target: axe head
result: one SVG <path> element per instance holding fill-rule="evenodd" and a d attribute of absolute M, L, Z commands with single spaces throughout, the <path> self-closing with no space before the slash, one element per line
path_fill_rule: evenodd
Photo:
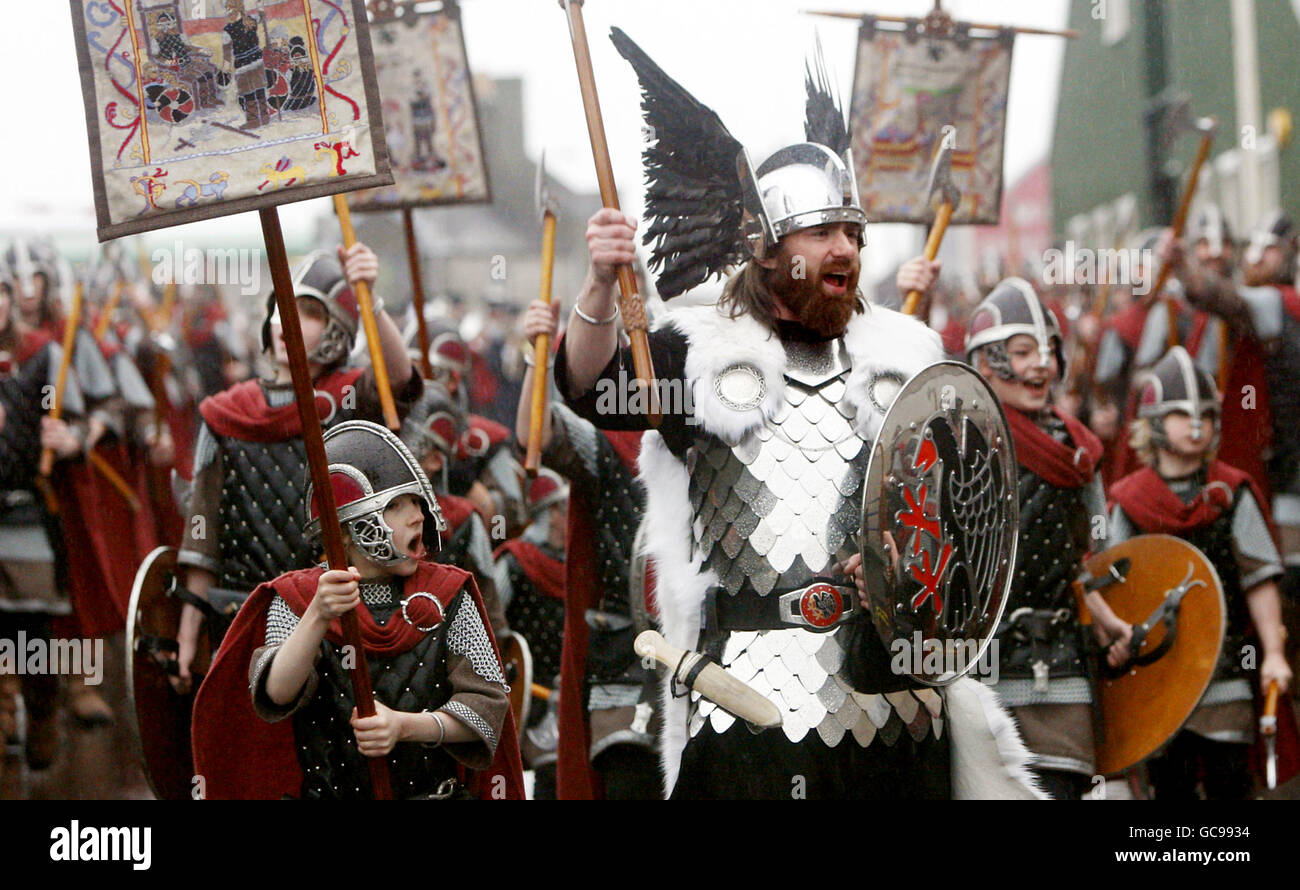
<path fill-rule="evenodd" d="M 943 203 L 950 203 L 955 211 L 960 201 L 961 193 L 951 181 L 951 158 L 955 148 L 956 128 L 948 124 L 942 129 L 939 145 L 934 155 L 926 188 L 927 202 L 931 208 L 937 209 Z"/>
<path fill-rule="evenodd" d="M 543 150 L 536 168 L 535 189 L 535 205 L 539 220 L 543 220 L 547 214 L 558 217 L 558 206 L 547 186 L 547 179 L 545 173 L 545 151 Z"/>

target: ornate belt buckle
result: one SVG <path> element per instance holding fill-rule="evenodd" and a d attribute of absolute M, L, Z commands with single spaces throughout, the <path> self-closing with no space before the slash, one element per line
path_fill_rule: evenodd
<path fill-rule="evenodd" d="M 781 595 L 779 602 L 782 622 L 803 626 L 816 632 L 824 632 L 833 629 L 853 611 L 854 604 L 851 593 L 845 593 L 846 589 L 826 582 L 814 582 L 804 588 Z"/>

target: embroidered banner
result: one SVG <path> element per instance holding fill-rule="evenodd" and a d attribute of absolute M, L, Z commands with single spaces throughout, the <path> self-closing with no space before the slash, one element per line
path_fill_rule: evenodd
<path fill-rule="evenodd" d="M 85 101 L 100 240 L 392 182 L 363 0 L 70 0 Z"/>
<path fill-rule="evenodd" d="M 419 14 L 407 3 L 371 23 L 389 155 L 395 177 L 394 186 L 349 194 L 350 207 L 358 212 L 419 206 L 490 201 L 490 191 L 471 76 L 466 55 L 458 5 L 450 0 L 437 13 Z"/>
<path fill-rule="evenodd" d="M 944 125 L 956 127 L 956 144 L 951 163 L 952 180 L 963 196 L 950 221 L 954 224 L 994 224 L 998 223 L 1002 186 L 1003 146 L 1013 35 L 929 40 L 900 31 L 875 28 L 868 21 L 860 31 L 850 122 L 855 167 L 863 203 L 871 222 L 929 223 L 934 216 L 925 193 L 932 159 Z"/>

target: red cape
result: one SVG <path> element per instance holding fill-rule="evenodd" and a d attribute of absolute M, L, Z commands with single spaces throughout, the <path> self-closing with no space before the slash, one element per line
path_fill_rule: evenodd
<path fill-rule="evenodd" d="M 1188 504 L 1179 498 L 1153 467 L 1146 467 L 1122 478 L 1112 486 L 1110 496 L 1144 534 L 1182 535 L 1213 522 L 1232 504 L 1237 488 L 1247 485 L 1267 520 L 1269 516 L 1269 507 L 1259 488 L 1248 474 L 1217 459 L 1207 466 L 1207 484 L 1200 497 Z"/>
<path fill-rule="evenodd" d="M 604 799 L 603 782 L 590 763 L 590 726 L 582 692 L 585 679 L 589 638 L 586 611 L 599 605 L 602 593 L 595 546 L 596 533 L 591 521 L 595 501 L 601 492 L 587 492 L 575 484 L 570 490 L 565 568 L 566 610 L 561 665 L 561 686 L 559 710 L 559 739 L 557 773 L 557 798 L 562 799 Z M 642 432 L 602 432 L 629 473 L 636 474 Z M 654 584 L 647 571 L 647 602 Z"/>
<path fill-rule="evenodd" d="M 498 560 L 507 552 L 514 556 L 525 576 L 534 583 L 540 593 L 552 599 L 565 600 L 566 562 L 550 557 L 534 544 L 516 537 L 505 542 L 494 551 L 494 558 Z"/>
<path fill-rule="evenodd" d="M 447 494 L 435 494 L 441 512 L 448 525 L 448 533 L 453 533 L 458 530 L 469 517 L 475 513 L 477 509 L 473 503 L 465 498 Z"/>
<path fill-rule="evenodd" d="M 248 380 L 203 400 L 198 410 L 215 435 L 255 442 L 276 442 L 301 436 L 301 426 L 296 400 L 276 409 L 267 404 L 261 385 L 255 380 Z M 348 368 L 323 375 L 314 382 L 317 393 L 316 408 L 323 422 L 350 393 L 344 389 L 353 385 L 362 375 L 364 369 Z M 321 396 L 328 393 L 330 400 Z"/>
<path fill-rule="evenodd" d="M 1093 477 L 1103 452 L 1102 442 L 1090 430 L 1075 418 L 1054 408 L 1050 409 L 1054 415 L 1063 421 L 1074 446 L 1059 442 L 1035 423 L 1033 419 L 1018 409 L 1005 405 L 1005 412 L 1013 439 L 1018 463 L 1058 488 L 1078 488 L 1088 484 Z"/>
<path fill-rule="evenodd" d="M 195 699 L 192 736 L 196 774 L 204 777 L 207 799 L 276 799 L 299 796 L 303 779 L 295 751 L 292 719 L 269 724 L 254 713 L 247 678 L 252 654 L 265 640 L 266 616 L 274 594 L 280 594 L 299 615 L 311 598 L 323 569 L 318 567 L 287 573 L 255 589 L 230 628 Z M 494 799 L 498 775 L 505 779 L 505 799 L 524 798 L 521 763 L 513 717 L 508 711 L 493 762 L 489 770 L 475 774 L 469 785 L 484 799 Z M 420 591 L 432 593 L 445 608 L 462 588 L 469 591 L 489 636 L 491 631 L 477 587 L 471 574 L 443 564 L 421 563 L 418 571 L 404 582 L 405 596 Z M 363 605 L 358 611 L 366 652 L 389 656 L 410 649 L 423 635 L 405 621 L 390 621 L 387 627 L 378 628 Z M 336 620 L 326 635 L 335 644 L 341 643 L 341 630 Z"/>

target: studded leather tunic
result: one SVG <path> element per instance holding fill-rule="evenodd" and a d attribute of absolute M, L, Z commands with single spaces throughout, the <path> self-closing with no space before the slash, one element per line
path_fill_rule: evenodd
<path fill-rule="evenodd" d="M 1095 516 L 1104 517 L 1104 504 L 1097 480 L 1077 488 L 1062 488 L 1054 486 L 1022 464 L 1018 482 L 1020 522 L 1016 569 L 999 637 L 999 665 L 1002 676 L 1009 679 L 1034 678 L 1034 662 L 1046 662 L 1050 678 L 1081 678 L 1087 676 L 1081 648 L 1080 627 L 1071 585 L 1093 543 L 1091 537 Z M 1060 440 L 1066 436 L 1063 424 L 1054 420 L 1048 431 Z M 1014 620 L 1019 610 L 1032 610 L 1039 614 L 1037 621 L 1022 613 L 1020 620 Z M 1056 613 L 1049 618 L 1041 613 Z"/>

